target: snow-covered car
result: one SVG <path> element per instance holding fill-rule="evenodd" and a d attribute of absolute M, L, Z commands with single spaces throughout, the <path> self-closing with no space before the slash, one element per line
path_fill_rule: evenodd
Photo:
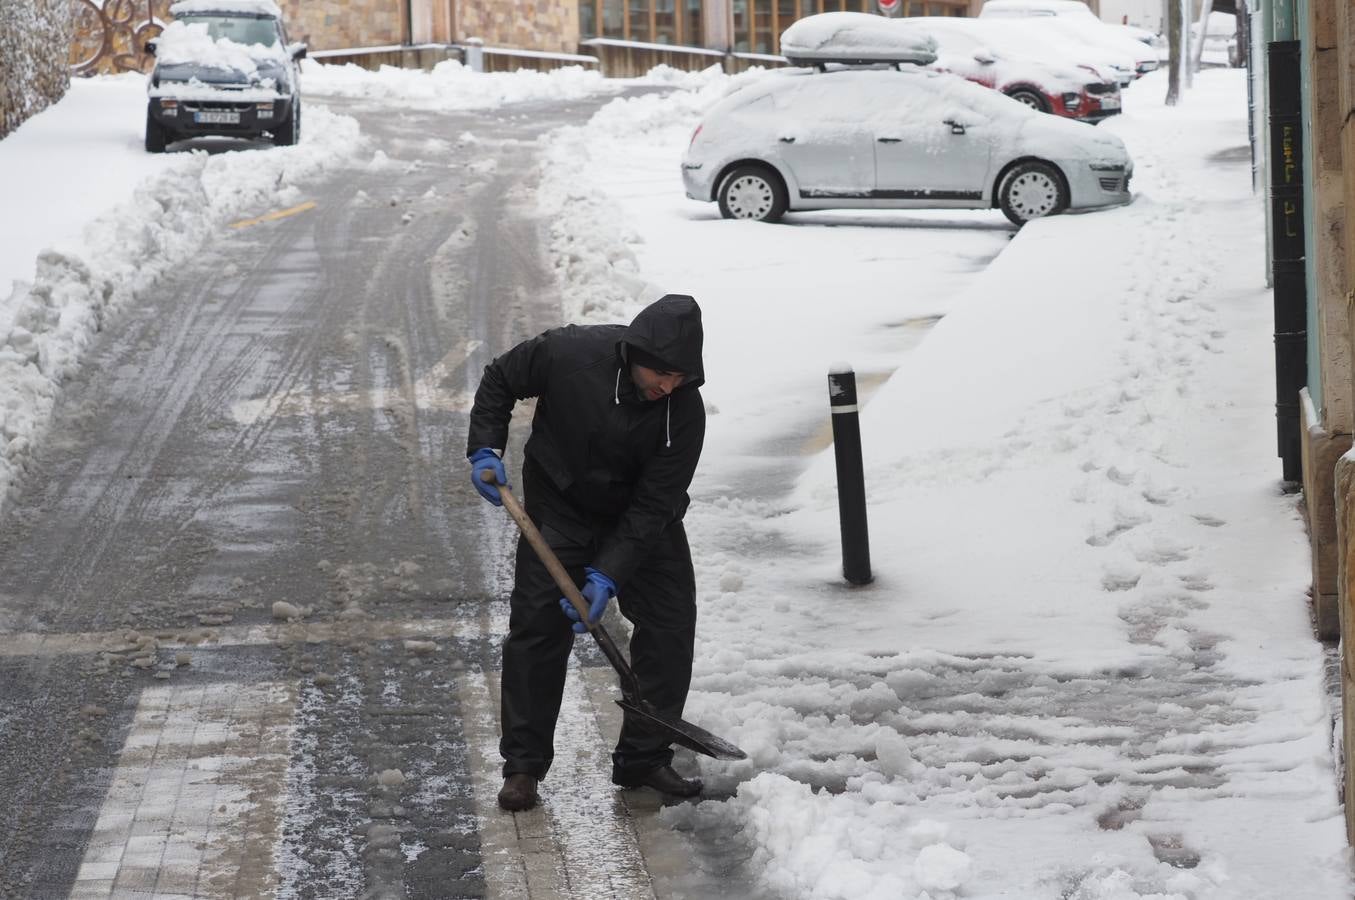
<path fill-rule="evenodd" d="M 1122 88 L 1132 84 L 1136 77 L 1136 63 L 1133 55 L 1091 42 L 1078 40 L 1068 30 L 1048 21 L 1041 22 L 1030 18 L 1000 18 L 979 19 L 998 45 L 1020 54 L 1064 65 L 1087 66 L 1114 79 Z"/>
<path fill-rule="evenodd" d="M 1082 0 L 986 0 L 978 13 L 980 19 L 1024 19 L 1059 32 L 1073 44 L 1087 44 L 1130 57 L 1131 78 L 1139 77 L 1160 67 L 1158 56 L 1148 46 L 1118 30 L 1109 29 Z"/>
<path fill-rule="evenodd" d="M 149 77 L 145 149 L 158 154 L 174 141 L 201 136 L 270 137 L 275 145 L 293 145 L 300 139 L 301 101 L 298 61 L 306 56 L 305 44 L 288 44 L 280 9 L 273 0 L 180 0 L 169 8 L 174 19 L 147 47 L 157 60 Z"/>
<path fill-rule="evenodd" d="M 899 26 L 927 33 L 937 41 L 937 59 L 928 67 L 949 72 L 994 89 L 1039 111 L 1089 122 L 1098 122 L 1121 111 L 1121 96 L 1117 79 L 1102 76 L 1093 66 L 1067 64 L 1021 54 L 1019 44 L 1006 42 L 1001 28 L 975 19 L 948 17 L 915 17 L 896 20 Z"/>
<path fill-rule="evenodd" d="M 782 69 L 744 85 L 713 105 L 697 127 L 680 164 L 686 193 L 691 199 L 717 203 L 723 217 L 775 221 L 788 211 L 841 208 L 999 208 L 1014 224 L 1069 210 L 1082 210 L 1128 203 L 1133 163 L 1119 137 L 1059 117 L 1044 115 L 1007 97 L 959 77 L 914 66 L 833 69 L 825 64 L 822 69 Z"/>

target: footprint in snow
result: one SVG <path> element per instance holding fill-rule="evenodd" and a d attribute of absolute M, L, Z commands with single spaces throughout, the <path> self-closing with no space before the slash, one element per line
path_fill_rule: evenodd
<path fill-rule="evenodd" d="M 1102 589 L 1109 592 L 1119 592 L 1131 590 L 1137 586 L 1141 577 L 1141 573 L 1122 571 L 1108 572 L 1102 577 Z"/>
<path fill-rule="evenodd" d="M 1125 471 L 1115 466 L 1110 466 L 1106 472 L 1106 477 L 1113 482 L 1122 486 L 1126 486 L 1133 483 L 1137 473 L 1130 471 Z"/>
<path fill-rule="evenodd" d="M 1212 583 L 1206 575 L 1199 574 L 1180 575 L 1180 580 L 1184 588 L 1189 591 L 1200 592 L 1211 591 L 1214 587 Z"/>
<path fill-rule="evenodd" d="M 1134 556 L 1141 562 L 1156 565 L 1164 565 L 1189 559 L 1190 555 L 1188 547 L 1176 544 L 1166 539 L 1159 539 L 1150 547 L 1137 550 Z"/>

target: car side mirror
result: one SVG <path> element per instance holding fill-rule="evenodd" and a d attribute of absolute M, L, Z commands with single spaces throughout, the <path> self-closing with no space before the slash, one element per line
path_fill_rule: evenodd
<path fill-rule="evenodd" d="M 146 42 L 144 49 L 147 54 L 155 57 L 157 42 L 153 39 Z"/>
<path fill-rule="evenodd" d="M 303 43 L 291 44 L 289 48 L 290 57 L 294 60 L 300 60 L 306 58 L 308 50 L 307 45 Z"/>
<path fill-rule="evenodd" d="M 979 49 L 974 52 L 973 57 L 979 64 L 988 65 L 994 63 L 996 59 L 991 52 L 985 49 Z"/>

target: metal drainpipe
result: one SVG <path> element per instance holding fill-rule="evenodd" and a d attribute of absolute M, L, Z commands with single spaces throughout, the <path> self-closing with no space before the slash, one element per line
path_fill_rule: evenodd
<path fill-rule="evenodd" d="M 404 0 L 404 15 L 405 43 L 408 47 L 413 45 L 413 30 L 412 25 L 413 21 L 412 12 L 412 4 L 413 0 Z"/>
<path fill-rule="evenodd" d="M 1300 390 L 1309 383 L 1307 340 L 1308 307 L 1305 242 L 1306 226 L 1304 195 L 1305 144 L 1303 131 L 1301 75 L 1302 63 L 1300 41 L 1271 41 L 1267 51 L 1271 229 L 1273 287 L 1278 455 L 1282 460 L 1284 481 L 1297 482 L 1302 480 Z"/>

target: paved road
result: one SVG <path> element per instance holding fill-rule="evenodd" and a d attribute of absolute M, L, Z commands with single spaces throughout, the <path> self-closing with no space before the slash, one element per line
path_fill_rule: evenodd
<path fill-rule="evenodd" d="M 495 813 L 495 665 L 506 614 L 511 523 L 470 491 L 463 455 L 468 398 L 489 356 L 560 318 L 532 200 L 536 136 L 589 113 L 595 101 L 481 114 L 390 114 L 346 102 L 334 108 L 357 117 L 393 163 L 355 170 L 315 188 L 313 209 L 222 233 L 200 257 L 163 280 L 101 333 L 81 374 L 67 387 L 48 443 L 0 520 L 0 757 L 0 896 L 417 897 L 662 895 L 645 871 L 669 866 L 691 887 L 681 853 L 646 829 L 655 801 L 611 790 L 600 728 L 614 727 L 609 671 L 594 666 L 573 682 L 564 729 L 581 749 L 546 810 L 516 818 Z M 468 152 L 456 140 L 468 130 L 479 140 Z"/>

